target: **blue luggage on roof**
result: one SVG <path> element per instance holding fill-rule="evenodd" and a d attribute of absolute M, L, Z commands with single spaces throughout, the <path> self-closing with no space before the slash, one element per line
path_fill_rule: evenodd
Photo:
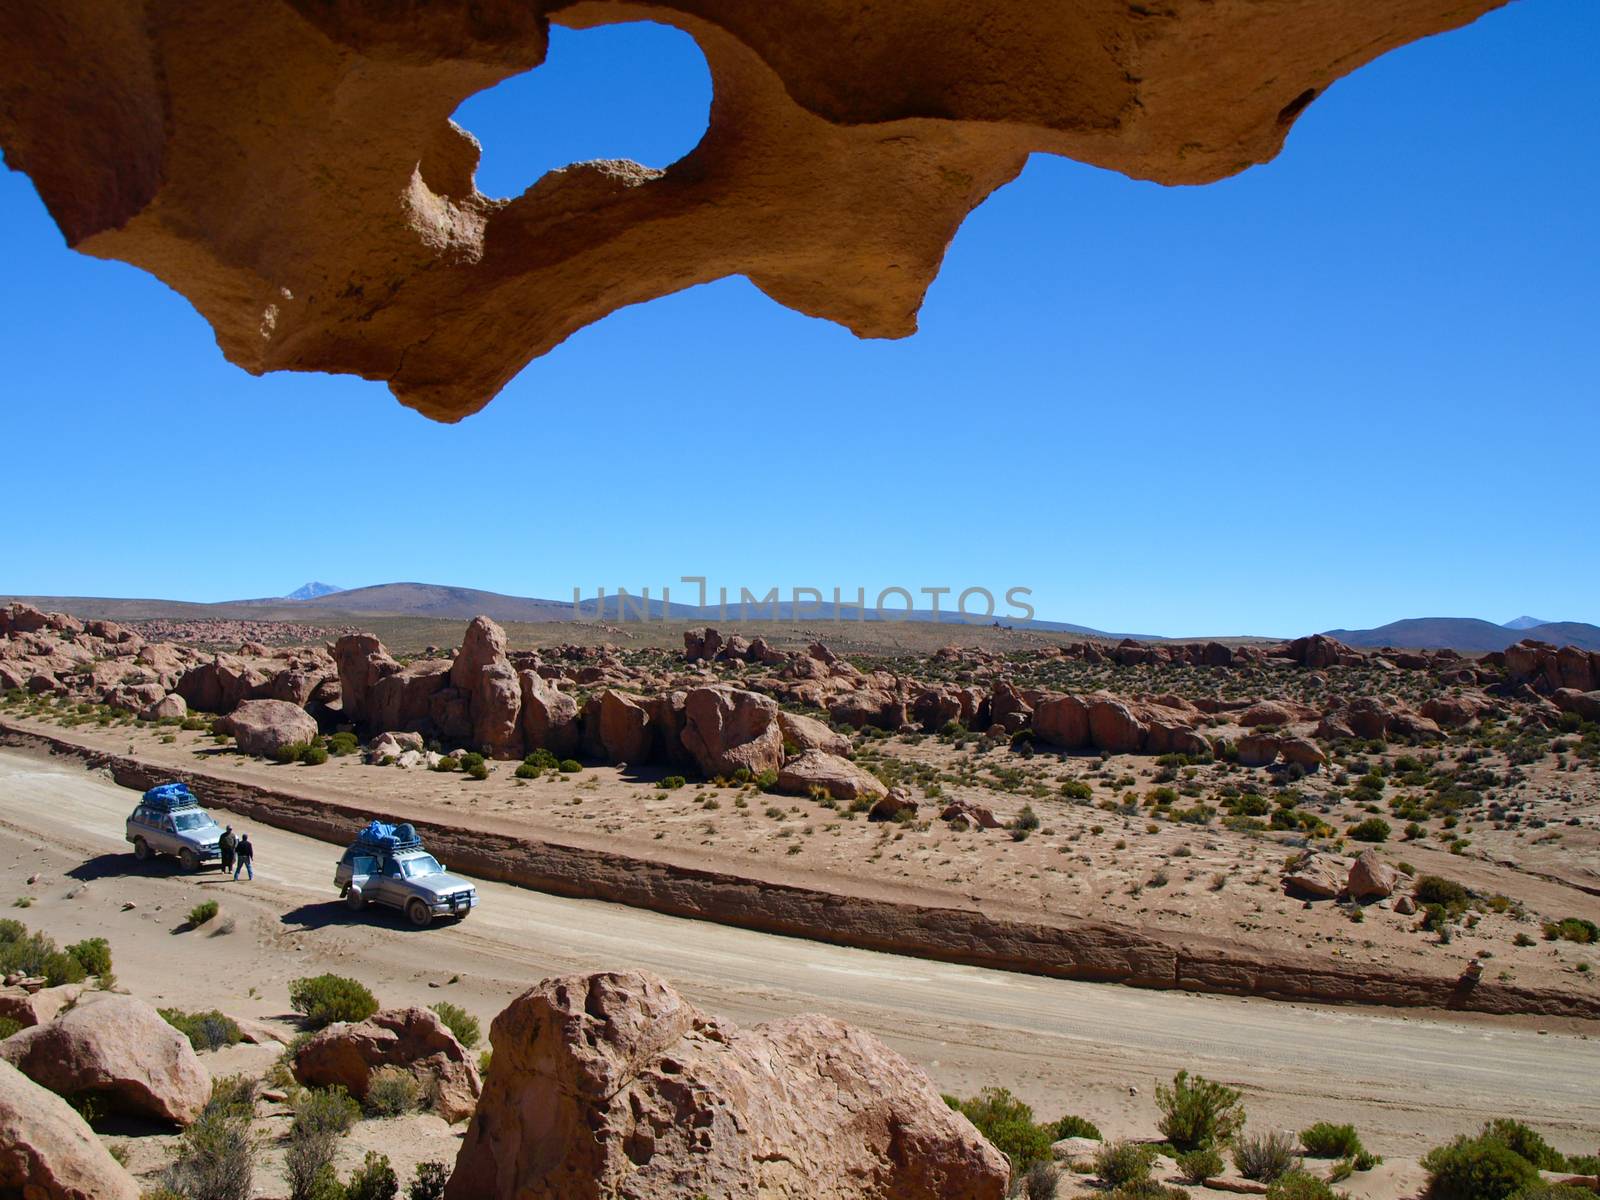
<path fill-rule="evenodd" d="M 186 785 L 180 782 L 169 782 L 152 788 L 145 792 L 142 801 L 146 807 L 164 812 L 170 812 L 179 809 L 198 806 L 199 802 Z"/>
<path fill-rule="evenodd" d="M 409 824 L 392 825 L 373 819 L 357 835 L 357 844 L 371 847 L 380 851 L 392 853 L 397 850 L 420 845 L 420 840 L 413 826 Z"/>

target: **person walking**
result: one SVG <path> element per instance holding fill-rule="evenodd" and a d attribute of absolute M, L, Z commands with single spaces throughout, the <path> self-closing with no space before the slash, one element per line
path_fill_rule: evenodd
<path fill-rule="evenodd" d="M 238 840 L 229 824 L 225 829 L 219 840 L 220 862 L 221 869 L 225 874 L 233 870 L 235 863 L 235 849 Z"/>
<path fill-rule="evenodd" d="M 241 871 L 246 872 L 249 880 L 253 881 L 253 847 L 247 834 L 239 838 L 235 848 L 236 862 L 233 873 L 233 879 L 237 880 Z"/>

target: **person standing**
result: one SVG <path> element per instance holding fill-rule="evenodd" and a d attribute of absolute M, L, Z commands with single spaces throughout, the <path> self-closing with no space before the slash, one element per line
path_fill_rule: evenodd
<path fill-rule="evenodd" d="M 221 869 L 225 874 L 233 870 L 235 862 L 235 849 L 238 840 L 229 824 L 225 829 L 219 840 L 220 861 Z"/>
<path fill-rule="evenodd" d="M 236 862 L 233 873 L 233 879 L 237 880 L 241 871 L 246 872 L 249 880 L 253 881 L 253 848 L 247 833 L 239 838 L 235 848 Z"/>

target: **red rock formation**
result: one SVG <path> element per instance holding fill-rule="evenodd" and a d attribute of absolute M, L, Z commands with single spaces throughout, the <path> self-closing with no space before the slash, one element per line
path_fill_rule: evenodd
<path fill-rule="evenodd" d="M 4 1061 L 0 1061 L 0 1195 L 23 1197 L 27 1200 L 139 1200 L 142 1191 L 131 1175 L 116 1162 L 85 1121 L 65 1101 L 36 1084 Z"/>
<path fill-rule="evenodd" d="M 308 1087 L 343 1086 L 355 1099 L 365 1099 L 373 1072 L 388 1065 L 412 1072 L 425 1086 L 433 1111 L 451 1123 L 471 1116 L 481 1092 L 480 1075 L 457 1038 L 432 1010 L 416 1007 L 405 1009 L 384 1010 L 361 1022 L 336 1024 L 315 1034 L 295 1051 L 292 1067 L 295 1078 Z"/>
<path fill-rule="evenodd" d="M 1470 21 L 1504 0 L 1376 0 L 1331 11 L 1325 0 L 1188 0 L 1156 10 L 1112 0 L 1046 6 L 1021 0 L 928 0 L 891 6 L 827 0 L 796 6 L 760 0 L 594 0 L 574 5 L 496 0 L 409 5 L 264 0 L 244 13 L 230 0 L 161 0 L 112 12 L 96 0 L 16 0 L 0 8 L 0 138 L 9 166 L 27 172 L 71 247 L 148 269 L 191 300 L 213 326 L 224 355 L 246 369 L 344 371 L 387 381 L 402 401 L 437 419 L 454 420 L 483 406 L 527 361 L 617 308 L 741 273 L 778 302 L 869 336 L 905 336 L 961 220 L 1040 151 L 1171 184 L 1212 182 L 1274 157 L 1298 114 L 1335 80 L 1394 47 Z M 579 28 L 652 17 L 690 31 L 706 56 L 716 95 L 701 145 L 663 171 L 610 160 L 553 171 L 510 202 L 484 197 L 473 183 L 480 148 L 448 118 L 467 97 L 543 62 L 549 16 Z"/>
<path fill-rule="evenodd" d="M 494 1065 L 446 1191 L 447 1200 L 585 1200 L 624 1195 L 631 1200 L 677 1200 L 697 1194 L 777 1200 L 1001 1200 L 1009 1175 L 1008 1162 L 961 1116 L 946 1106 L 925 1075 L 870 1035 L 822 1016 L 801 1016 L 743 1029 L 699 1012 L 659 978 L 641 971 L 548 979 L 510 1004 L 493 1022 Z"/>

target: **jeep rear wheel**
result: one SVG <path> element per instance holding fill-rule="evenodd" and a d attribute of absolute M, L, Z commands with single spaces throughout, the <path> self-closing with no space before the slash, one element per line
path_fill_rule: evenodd
<path fill-rule="evenodd" d="M 134 840 L 133 847 L 136 859 L 140 861 L 146 861 L 150 858 L 152 853 L 146 840 L 141 837 Z"/>

